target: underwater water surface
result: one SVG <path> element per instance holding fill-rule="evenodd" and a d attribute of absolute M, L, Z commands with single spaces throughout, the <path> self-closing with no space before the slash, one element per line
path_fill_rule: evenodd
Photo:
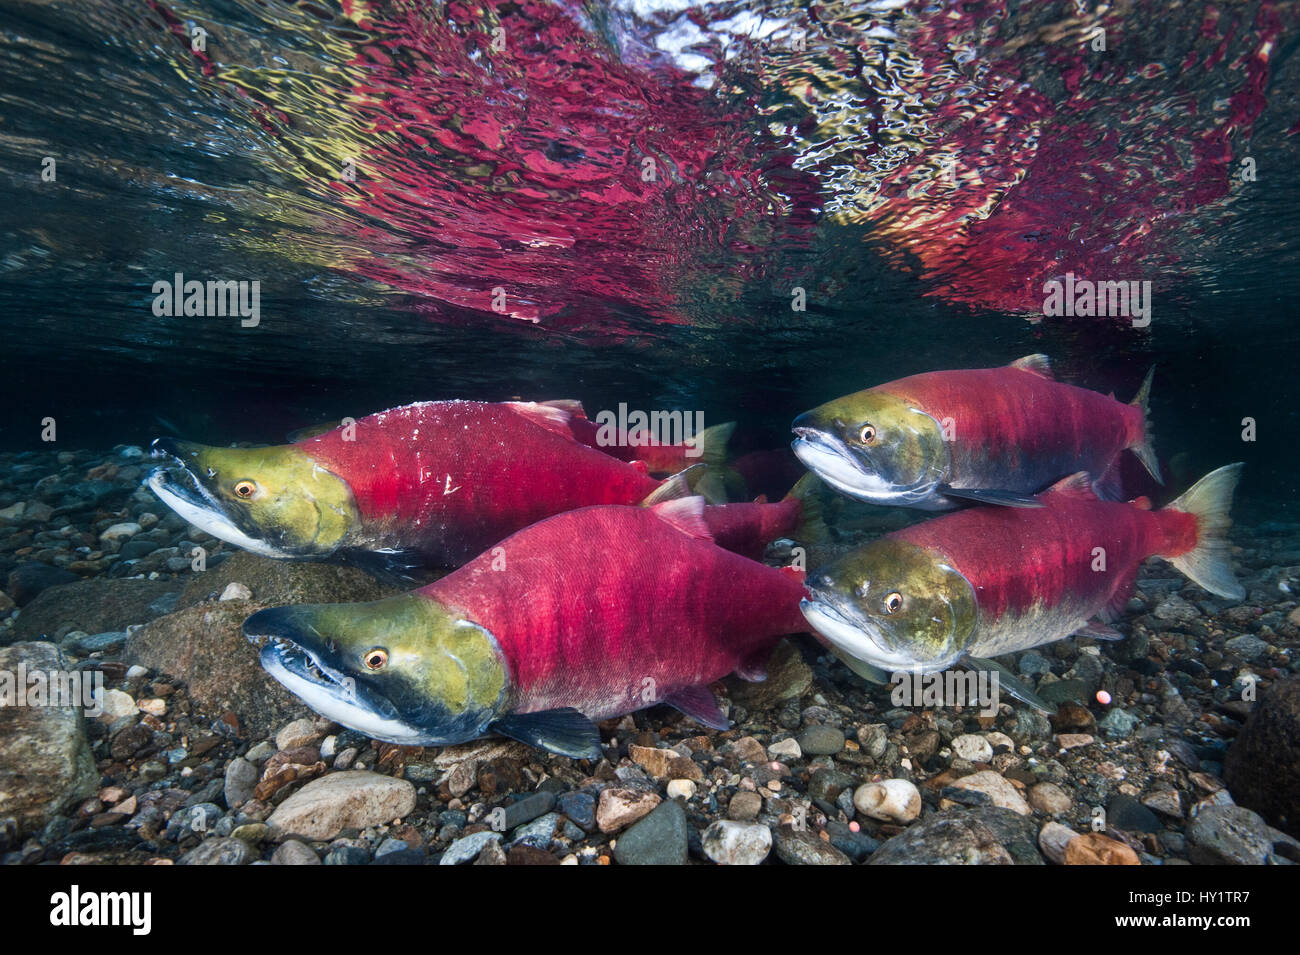
<path fill-rule="evenodd" d="M 1296 486 L 1286 445 L 1265 441 L 1294 431 L 1297 241 L 1295 8 L 1289 4 L 1135 6 L 1095 15 L 1069 4 L 293 3 L 6 3 L 3 39 L 3 310 L 6 368 L 0 440 L 10 447 L 39 447 L 39 419 L 55 416 L 68 440 L 140 443 L 176 431 L 214 441 L 271 441 L 297 426 L 429 397 L 580 397 L 590 406 L 701 409 L 711 421 L 738 419 L 774 447 L 799 409 L 906 372 L 1007 362 L 1035 350 L 1050 354 L 1062 378 L 1127 398 L 1153 362 L 1162 454 L 1193 454 L 1191 473 L 1232 457 L 1248 461 L 1248 499 L 1286 506 Z M 1043 283 L 1066 275 L 1151 283 L 1151 320 L 1140 329 L 1121 318 L 1043 318 Z M 174 277 L 260 282 L 260 323 L 253 329 L 219 317 L 154 315 L 154 284 Z M 1242 417 L 1259 419 L 1259 443 L 1238 441 Z"/>

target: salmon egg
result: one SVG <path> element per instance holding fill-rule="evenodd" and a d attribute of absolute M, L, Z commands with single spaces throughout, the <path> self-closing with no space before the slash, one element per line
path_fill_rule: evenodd
<path fill-rule="evenodd" d="M 1112 699 L 1111 695 L 1106 690 L 1099 690 L 1096 695 L 1098 702 L 1103 705 L 1107 705 L 1111 703 Z"/>

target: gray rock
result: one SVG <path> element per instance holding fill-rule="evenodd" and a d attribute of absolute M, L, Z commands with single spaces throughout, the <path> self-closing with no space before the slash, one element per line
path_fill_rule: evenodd
<path fill-rule="evenodd" d="M 1123 709 L 1117 707 L 1110 710 L 1098 723 L 1098 727 L 1109 739 L 1124 739 L 1130 737 L 1139 721 L 1137 717 Z"/>
<path fill-rule="evenodd" d="M 1243 806 L 1205 806 L 1192 818 L 1185 831 L 1188 856 L 1192 863 L 1214 865 L 1259 865 L 1273 861 L 1279 844 L 1287 846 L 1285 858 L 1293 860 L 1300 857 L 1300 842 L 1282 832 L 1271 827 L 1256 813 Z"/>
<path fill-rule="evenodd" d="M 1268 656 L 1270 645 L 1265 641 L 1255 636 L 1248 634 L 1244 634 L 1228 640 L 1225 644 L 1225 648 L 1243 659 L 1253 662 L 1258 661 Z"/>
<path fill-rule="evenodd" d="M 635 823 L 618 836 L 613 855 L 619 865 L 686 865 L 688 846 L 686 816 L 680 801 L 670 799 L 659 804 L 651 813 Z"/>
<path fill-rule="evenodd" d="M 252 860 L 253 853 L 248 844 L 241 840 L 231 837 L 207 839 L 181 858 L 178 864 L 183 865 L 243 865 Z"/>
<path fill-rule="evenodd" d="M 119 649 L 125 645 L 127 636 L 125 632 L 110 631 L 86 636 L 77 641 L 77 648 L 81 653 L 88 654 L 96 652 L 106 652 Z"/>
<path fill-rule="evenodd" d="M 1160 831 L 1163 827 L 1155 814 L 1141 803 L 1137 798 L 1123 794 L 1116 794 L 1106 806 L 1106 822 L 1109 827 L 1125 830 L 1130 832 L 1147 833 Z"/>
<path fill-rule="evenodd" d="M 226 767 L 223 790 L 225 802 L 229 808 L 234 809 L 251 799 L 260 776 L 258 768 L 244 757 L 236 757 Z"/>
<path fill-rule="evenodd" d="M 806 728 L 798 735 L 797 741 L 803 753 L 808 756 L 831 755 L 837 754 L 844 748 L 845 740 L 845 734 L 838 728 L 822 725 L 814 725 Z"/>
<path fill-rule="evenodd" d="M 37 561 L 20 564 L 9 573 L 5 590 L 17 606 L 22 607 L 34 600 L 41 592 L 49 588 L 78 581 L 77 575 L 63 568 L 59 568 Z"/>
<path fill-rule="evenodd" d="M 777 857 L 783 862 L 790 865 L 852 865 L 849 857 L 813 832 L 805 830 L 797 830 L 789 826 L 779 826 L 775 832 L 774 844 Z"/>
<path fill-rule="evenodd" d="M 60 628 L 66 626 L 92 634 L 114 631 L 124 631 L 129 625 L 142 623 L 157 616 L 149 610 L 149 604 L 166 592 L 177 589 L 174 582 L 162 580 L 132 579 L 112 579 L 100 577 L 49 587 L 22 609 L 13 629 L 13 637 L 18 640 L 34 639 L 55 634 Z"/>
<path fill-rule="evenodd" d="M 562 819 L 559 813 L 547 813 L 538 818 L 518 827 L 512 835 L 511 845 L 521 844 L 528 845 L 545 850 L 549 850 L 554 839 L 556 828 Z"/>
<path fill-rule="evenodd" d="M 489 842 L 499 842 L 503 836 L 500 832 L 488 831 L 483 831 L 455 840 L 441 857 L 439 865 L 459 865 L 471 863 Z"/>
<path fill-rule="evenodd" d="M 1051 664 L 1047 659 L 1035 650 L 1030 650 L 1022 653 L 1017 663 L 1018 672 L 1022 675 L 1036 677 L 1051 672 Z"/>
<path fill-rule="evenodd" d="M 551 811 L 557 802 L 554 792 L 540 791 L 534 793 L 506 806 L 504 810 L 504 829 L 508 831 L 533 820 Z"/>
<path fill-rule="evenodd" d="M 52 819 L 76 802 L 92 795 L 98 787 L 99 778 L 84 728 L 81 709 L 70 702 L 65 705 L 0 705 L 0 819 L 13 818 L 17 836 L 42 829 Z M 32 675 L 36 673 L 67 673 L 68 663 L 57 647 L 49 643 L 20 643 L 0 649 L 0 673 L 11 674 L 16 683 L 19 663 L 25 668 L 27 687 L 14 687 L 17 691 L 33 689 Z"/>
<path fill-rule="evenodd" d="M 1161 620 L 1176 623 L 1188 623 L 1199 618 L 1202 614 L 1195 606 L 1176 594 L 1171 594 L 1160 601 L 1153 612 L 1155 617 Z"/>
<path fill-rule="evenodd" d="M 951 809 L 929 816 L 882 844 L 867 862 L 871 865 L 1044 865 L 1037 847 L 1038 832 L 1033 821 L 1010 810 L 993 807 L 980 807 L 973 809 Z"/>

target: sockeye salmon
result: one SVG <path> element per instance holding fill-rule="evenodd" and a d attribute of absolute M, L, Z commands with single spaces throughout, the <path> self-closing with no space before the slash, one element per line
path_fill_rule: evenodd
<path fill-rule="evenodd" d="M 839 492 L 870 503 L 942 510 L 973 502 L 1036 508 L 1033 496 L 1068 475 L 1085 470 L 1094 481 L 1110 481 L 1119 454 L 1130 449 L 1158 481 L 1160 476 L 1147 417 L 1150 373 L 1132 403 L 1126 405 L 1107 395 L 1054 381 L 1045 355 L 1032 355 L 1000 368 L 931 372 L 904 378 L 829 402 L 794 419 L 792 448 L 803 463 Z"/>
<path fill-rule="evenodd" d="M 665 702 L 714 729 L 728 726 L 707 686 L 733 671 L 747 679 L 762 679 L 768 654 L 781 635 L 808 630 L 798 605 L 804 594 L 800 573 L 757 563 L 714 545 L 703 520 L 703 499 L 694 497 L 645 508 L 598 506 L 562 513 L 517 533 L 448 576 L 420 590 L 370 603 L 290 606 L 259 611 L 244 622 L 244 634 L 258 646 L 265 669 L 319 713 L 377 739 L 408 745 L 447 745 L 497 733 L 568 756 L 597 758 L 601 750 L 594 722 Z"/>
<path fill-rule="evenodd" d="M 594 504 L 654 503 L 689 493 L 682 477 L 661 481 L 650 477 L 644 464 L 628 464 L 576 441 L 568 430 L 568 417 L 557 409 L 537 404 L 442 401 L 412 404 L 358 419 L 355 423 L 278 447 L 218 448 L 169 439 L 154 441 L 155 451 L 173 456 L 176 465 L 156 471 L 148 482 L 161 499 L 184 518 L 214 536 L 254 552 L 275 558 L 375 558 L 397 564 L 457 566 L 519 529 L 560 512 Z"/>
<path fill-rule="evenodd" d="M 1154 512 L 1143 498 L 1131 503 L 1099 501 L 1082 471 L 1060 482 L 1041 496 L 1041 509 L 982 507 L 956 512 L 887 535 L 809 575 L 804 612 L 812 627 L 846 657 L 884 671 L 937 672 L 970 658 L 983 658 L 1028 649 L 1082 631 L 1105 640 L 1120 637 L 1102 621 L 1113 619 L 1128 600 L 1142 560 L 1162 556 L 1197 584 L 1222 597 L 1239 601 L 1245 594 L 1231 572 L 1227 537 L 1229 505 L 1242 468 L 1236 463 L 1210 473 L 1167 507 Z"/>

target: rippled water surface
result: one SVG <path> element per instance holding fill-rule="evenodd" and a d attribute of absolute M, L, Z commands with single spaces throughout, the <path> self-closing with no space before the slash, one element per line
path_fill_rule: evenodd
<path fill-rule="evenodd" d="M 1300 13 L 1295 3 L 704 3 L 628 0 L 612 3 L 252 2 L 5 2 L 0 9 L 0 294 L 5 350 L 0 443 L 39 447 L 40 419 L 51 415 L 72 444 L 140 443 L 165 430 L 215 440 L 277 440 L 292 427 L 423 398 L 579 397 L 590 407 L 687 408 L 742 422 L 752 446 L 780 446 L 795 413 L 835 395 L 927 368 L 1003 363 L 1033 350 L 1051 353 L 1062 377 L 1128 398 L 1151 363 L 1159 364 L 1154 409 L 1162 454 L 1185 453 L 1188 474 L 1237 458 L 1249 462 L 1249 498 L 1262 514 L 1288 507 L 1297 487 L 1296 339 L 1300 170 Z M 1067 275 L 1153 283 L 1150 325 L 1119 318 L 1043 318 L 1044 283 Z M 260 282 L 260 323 L 244 329 L 237 318 L 154 315 L 154 283 L 174 277 Z M 1257 419 L 1259 441 L 1240 441 L 1244 417 Z"/>

